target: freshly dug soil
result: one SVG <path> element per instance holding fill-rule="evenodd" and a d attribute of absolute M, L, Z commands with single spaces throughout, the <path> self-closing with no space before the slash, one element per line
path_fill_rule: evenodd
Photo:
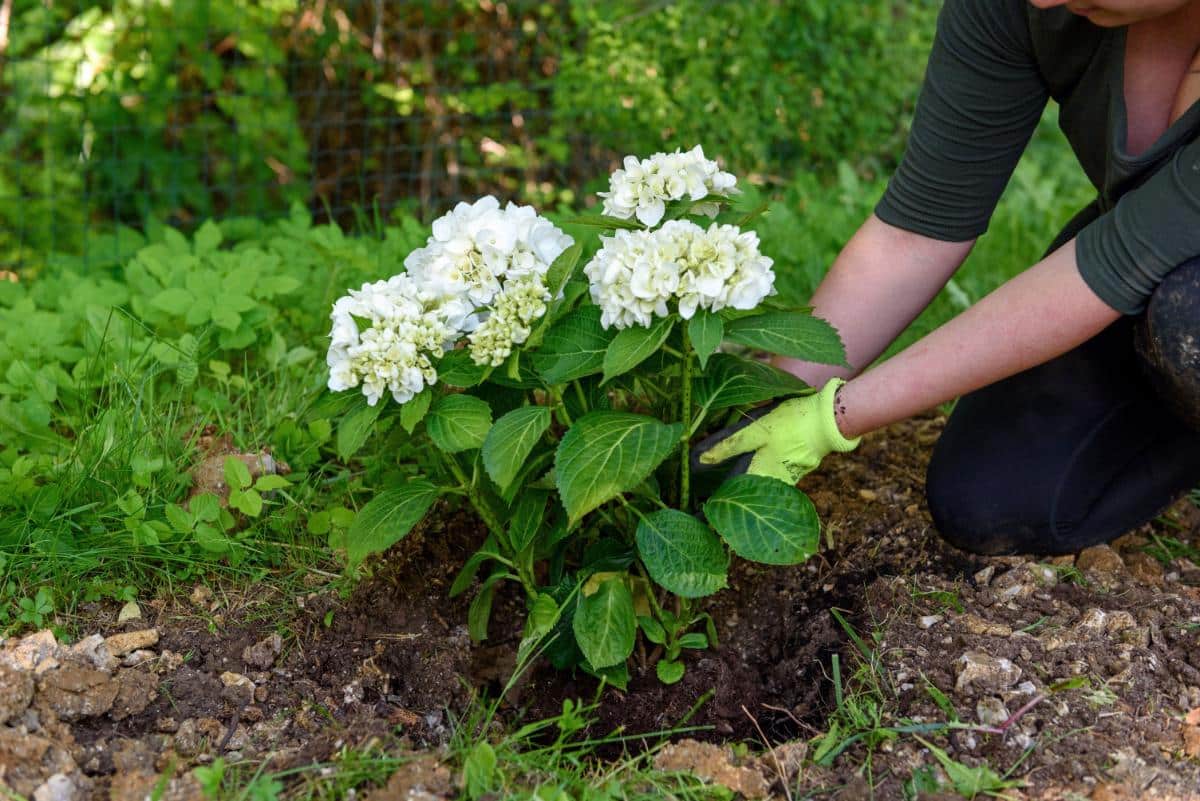
<path fill-rule="evenodd" d="M 829 545 L 803 567 L 771 568 L 739 561 L 710 608 L 722 639 L 718 650 L 688 653 L 685 679 L 668 688 L 636 659 L 628 691 L 604 690 L 596 731 L 655 732 L 681 725 L 708 727 L 688 736 L 709 742 L 808 739 L 838 723 L 847 738 L 853 735 L 833 696 L 833 656 L 837 654 L 845 694 L 878 702 L 881 727 L 959 722 L 975 729 L 926 730 L 920 736 L 966 766 L 986 764 L 1026 783 L 1012 798 L 1200 798 L 1200 728 L 1184 716 L 1200 706 L 1200 568 L 1181 558 L 1162 564 L 1146 552 L 1157 533 L 1200 545 L 1200 511 L 1182 502 L 1163 520 L 1107 546 L 1047 565 L 1022 558 L 979 558 L 948 547 L 934 533 L 922 497 L 924 466 L 943 420 L 931 417 L 894 426 L 852 454 L 833 457 L 801 486 L 814 499 Z M 273 770 L 324 760 L 343 746 L 375 740 L 391 748 L 428 749 L 444 743 L 451 732 L 448 714 L 465 708 L 473 686 L 495 694 L 512 671 L 519 628 L 519 598 L 498 597 L 489 642 L 474 646 L 466 632 L 468 596 L 448 600 L 449 582 L 478 542 L 478 526 L 464 514 L 444 514 L 393 549 L 347 599 L 319 587 L 302 597 L 230 598 L 199 587 L 187 604 L 146 609 L 146 619 L 115 625 L 114 610 L 95 608 L 80 631 L 155 631 L 155 643 L 115 660 L 54 646 L 55 667 L 0 668 L 0 781 L 27 797 L 58 773 L 85 797 L 142 798 L 160 771 L 175 771 L 174 798 L 198 790 L 185 770 L 214 758 L 268 760 Z M 902 734 L 869 752 L 860 738 L 828 766 L 786 771 L 793 795 L 899 799 L 914 771 L 950 783 L 934 754 L 912 734 Z M 538 666 L 507 696 L 506 721 L 556 714 L 565 698 L 592 698 L 596 681 Z M 437 788 L 432 797 L 451 793 L 452 784 L 434 759 L 414 762 Z M 0 662 L 32 649 L 13 639 L 0 648 Z M 410 768 L 392 784 L 408 787 L 415 775 Z M 783 789 L 764 759 L 765 780 Z M 864 657 L 846 628 L 870 651 Z M 840 609 L 845 628 L 829 611 Z"/>

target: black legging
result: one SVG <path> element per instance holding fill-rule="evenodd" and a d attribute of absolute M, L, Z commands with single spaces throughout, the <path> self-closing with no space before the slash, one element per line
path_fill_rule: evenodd
<path fill-rule="evenodd" d="M 1169 410 L 1147 376 L 1148 367 L 1134 349 L 1134 318 L 1124 318 L 1079 347 L 1051 361 L 960 398 L 934 451 L 927 473 L 927 497 L 934 522 L 946 541 L 976 553 L 1068 553 L 1114 538 L 1153 518 L 1175 499 L 1200 483 L 1200 435 Z M 1198 291 L 1184 307 L 1187 324 L 1200 344 L 1200 271 L 1200 258 L 1180 266 Z M 1193 388 L 1199 363 L 1173 364 L 1173 369 L 1188 371 Z M 1193 409 L 1200 408 L 1200 396 L 1183 399 Z"/>

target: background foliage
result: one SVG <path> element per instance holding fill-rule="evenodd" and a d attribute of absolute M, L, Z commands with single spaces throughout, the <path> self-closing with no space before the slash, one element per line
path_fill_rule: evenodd
<path fill-rule="evenodd" d="M 895 161 L 933 24 L 937 0 L 848 4 L 814 0 L 758 0 L 751 2 L 612 0 L 305 1 L 163 0 L 8 0 L 0 14 L 0 101 L 6 123 L 0 137 L 0 266 L 33 263 L 50 250 L 88 254 L 112 245 L 96 235 L 111 223 L 139 226 L 149 217 L 189 230 L 208 217 L 234 214 L 279 217 L 298 199 L 316 213 L 351 225 L 359 214 L 405 210 L 429 220 L 457 200 L 491 192 L 537 202 L 575 201 L 588 178 L 606 174 L 618 156 L 702 143 L 736 172 L 779 185 L 801 167 L 828 175 L 844 157 L 875 177 Z"/>
<path fill-rule="evenodd" d="M 423 224 L 460 199 L 487 193 L 533 202 L 560 219 L 593 204 L 597 183 L 623 155 L 702 144 L 771 208 L 756 224 L 786 300 L 803 302 L 845 240 L 871 211 L 900 152 L 939 2 L 772 0 L 745 2 L 617 0 L 470 0 L 385 3 L 378 0 L 105 0 L 0 0 L 0 450 L 0 628 L 41 623 L 83 599 L 120 597 L 217 569 L 286 580 L 319 564 L 338 573 L 335 552 L 372 489 L 390 481 L 408 437 L 396 425 L 355 453 L 339 445 L 338 410 L 321 403 L 329 304 L 348 287 L 391 275 L 428 232 Z M 1039 131 L 992 224 L 966 266 L 905 338 L 940 323 L 1034 260 L 1089 192 L 1050 115 Z M 184 519 L 176 512 L 191 492 L 199 433 L 211 425 L 248 453 L 267 446 L 292 468 L 287 487 L 264 490 L 259 515 Z"/>

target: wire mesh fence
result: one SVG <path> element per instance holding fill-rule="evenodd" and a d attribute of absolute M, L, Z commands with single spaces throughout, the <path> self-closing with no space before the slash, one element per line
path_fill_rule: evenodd
<path fill-rule="evenodd" d="M 210 216 L 268 220 L 301 203 L 318 218 L 371 227 L 399 210 L 430 219 L 455 201 L 488 193 L 544 205 L 575 202 L 589 179 L 607 173 L 620 154 L 704 143 L 738 168 L 770 176 L 840 145 L 848 130 L 876 153 L 891 149 L 904 108 L 863 118 L 860 104 L 837 102 L 839 69 L 874 52 L 894 61 L 896 29 L 938 5 L 874 0 L 855 8 L 824 0 L 299 0 L 0 0 L 0 269 L 20 269 L 61 253 L 81 256 L 88 265 L 121 259 L 123 227 L 140 228 L 156 221 L 187 230 Z M 891 69 L 853 84 L 885 104 L 896 86 L 906 99 L 916 85 Z"/>

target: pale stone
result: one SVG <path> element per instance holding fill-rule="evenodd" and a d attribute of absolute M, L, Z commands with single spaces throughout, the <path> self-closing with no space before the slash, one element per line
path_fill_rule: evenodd
<path fill-rule="evenodd" d="M 1006 624 L 990 621 L 972 613 L 966 613 L 958 617 L 956 621 L 967 633 L 983 636 L 1011 637 L 1013 633 L 1012 628 Z"/>
<path fill-rule="evenodd" d="M 79 789 L 74 780 L 63 773 L 56 773 L 48 778 L 42 785 L 35 789 L 33 795 L 34 801 L 75 801 L 79 796 Z"/>
<path fill-rule="evenodd" d="M 1021 678 L 1022 669 L 1006 658 L 993 656 L 985 651 L 977 650 L 966 651 L 957 661 L 958 673 L 955 690 L 961 692 L 973 686 L 985 690 L 997 691 L 1012 686 Z"/>
<path fill-rule="evenodd" d="M 132 620 L 141 619 L 142 613 L 138 604 L 134 601 L 129 601 L 123 605 L 118 615 L 117 622 L 122 623 Z"/>
<path fill-rule="evenodd" d="M 159 640 L 159 633 L 157 629 L 146 629 L 131 632 L 121 633 L 109 636 L 105 641 L 108 650 L 115 657 L 121 657 L 133 651 L 148 648 L 157 644 Z"/>
<path fill-rule="evenodd" d="M 13 647 L 0 651 L 0 659 L 18 670 L 38 675 L 58 667 L 63 653 L 51 630 L 43 630 L 24 637 Z"/>
<path fill-rule="evenodd" d="M 117 667 L 118 661 L 108 649 L 104 638 L 98 634 L 92 634 L 75 643 L 68 652 L 77 659 L 91 663 L 96 669 L 110 672 Z"/>
<path fill-rule="evenodd" d="M 976 703 L 976 713 L 978 722 L 982 725 L 996 727 L 1006 722 L 1009 718 L 1010 714 L 1002 699 L 992 696 L 985 696 Z"/>

